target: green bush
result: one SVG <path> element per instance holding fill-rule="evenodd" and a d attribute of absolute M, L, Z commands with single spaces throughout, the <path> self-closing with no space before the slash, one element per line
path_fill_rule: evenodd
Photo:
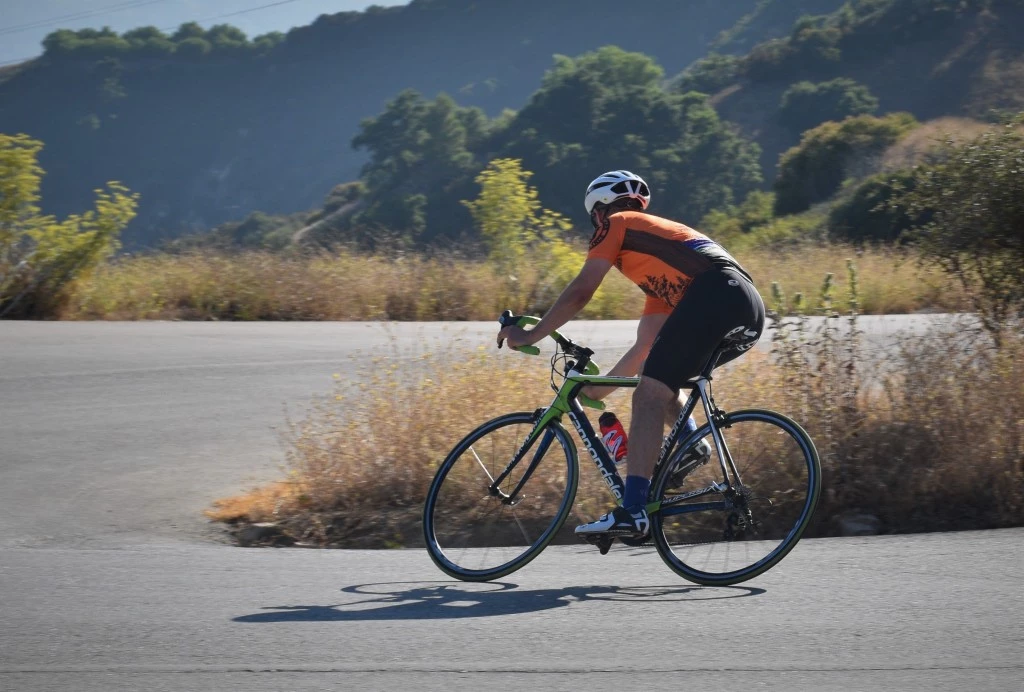
<path fill-rule="evenodd" d="M 1024 318 L 1024 155 L 1024 113 L 1014 120 L 977 138 L 964 146 L 946 145 L 939 164 L 916 169 L 912 189 L 897 199 L 894 205 L 921 220 L 908 235 L 919 247 L 926 259 L 937 263 L 946 271 L 957 278 L 969 292 L 986 325 L 997 337 L 1009 325 Z"/>
<path fill-rule="evenodd" d="M 774 194 L 758 190 L 750 193 L 741 205 L 728 207 L 708 213 L 701 221 L 700 228 L 715 239 L 730 247 L 732 242 L 757 227 L 770 223 L 773 218 Z"/>
<path fill-rule="evenodd" d="M 693 91 L 709 94 L 713 94 L 734 83 L 739 75 L 740 59 L 736 56 L 713 53 L 707 57 L 696 61 L 675 79 L 673 85 L 676 90 L 683 93 Z"/>
<path fill-rule="evenodd" d="M 847 197 L 833 207 L 830 213 L 828 222 L 830 233 L 836 238 L 857 243 L 866 242 L 892 242 L 900 240 L 903 233 L 914 225 L 915 220 L 908 215 L 905 210 L 892 206 L 891 201 L 906 190 L 913 188 L 914 175 L 909 172 L 879 173 L 865 180 Z"/>
<path fill-rule="evenodd" d="M 895 113 L 883 117 L 861 116 L 847 119 L 839 123 L 827 122 L 805 133 L 799 145 L 784 153 L 780 159 L 778 175 L 774 183 L 776 197 L 774 210 L 777 215 L 786 215 L 803 211 L 835 194 L 847 178 L 858 178 L 871 173 L 877 157 L 889 146 L 919 124 L 911 114 Z"/>
<path fill-rule="evenodd" d="M 269 33 L 257 36 L 253 40 L 253 46 L 261 53 L 266 53 L 284 43 L 286 38 L 284 33 L 279 32 L 269 32 Z"/>
<path fill-rule="evenodd" d="M 202 38 L 194 37 L 185 39 L 177 44 L 176 53 L 182 57 L 193 58 L 197 58 L 204 57 L 212 52 L 212 46 L 208 41 Z"/>
<path fill-rule="evenodd" d="M 745 76 L 755 80 L 774 81 L 785 75 L 824 76 L 833 71 L 841 58 L 840 42 L 843 36 L 842 30 L 825 22 L 826 17 L 804 17 L 796 23 L 789 37 L 767 41 L 754 47 L 748 55 L 741 60 L 741 71 Z"/>
<path fill-rule="evenodd" d="M 322 215 L 330 214 L 338 210 L 347 205 L 357 201 L 366 194 L 366 189 L 364 184 L 360 180 L 336 185 L 328 195 L 322 210 Z"/>
<path fill-rule="evenodd" d="M 205 39 L 206 35 L 206 31 L 201 25 L 196 22 L 182 23 L 171 38 L 174 42 L 179 43 L 191 38 L 198 38 Z"/>
<path fill-rule="evenodd" d="M 794 246 L 800 246 L 810 242 L 818 242 L 824 239 L 827 217 L 817 209 L 799 214 L 773 218 L 763 224 L 752 227 L 750 231 L 731 241 L 728 246 L 731 253 L 740 254 L 758 251 L 781 250 Z"/>
<path fill-rule="evenodd" d="M 831 81 L 816 83 L 804 81 L 792 85 L 781 97 L 779 111 L 779 118 L 783 125 L 794 132 L 802 132 L 826 121 L 839 121 L 851 116 L 871 114 L 877 110 L 879 102 L 866 86 L 862 85 L 851 79 L 840 78 Z"/>
<path fill-rule="evenodd" d="M 53 316 L 67 299 L 73 283 L 99 266 L 118 247 L 120 232 L 135 215 L 138 198 L 116 183 L 109 183 L 106 189 L 97 190 L 95 209 L 70 216 L 62 221 L 42 214 L 39 204 L 43 171 L 37 162 L 42 143 L 25 135 L 0 135 L 0 317 L 40 318 Z"/>
<path fill-rule="evenodd" d="M 149 57 L 162 57 L 174 53 L 176 46 L 173 41 L 156 27 L 149 26 L 132 30 L 123 34 L 122 38 L 128 42 L 133 53 Z"/>
<path fill-rule="evenodd" d="M 196 22 L 182 24 L 170 37 L 154 26 L 137 28 L 120 35 L 109 28 L 102 29 L 60 30 L 50 33 L 43 41 L 45 54 L 50 57 L 90 58 L 130 55 L 136 57 L 164 57 L 176 54 L 186 58 L 199 58 L 215 53 L 221 55 L 243 55 L 249 53 L 266 53 L 284 41 L 284 34 L 275 32 L 258 37 L 255 41 L 250 41 L 244 32 L 233 26 L 225 24 L 213 26 L 208 31 Z"/>

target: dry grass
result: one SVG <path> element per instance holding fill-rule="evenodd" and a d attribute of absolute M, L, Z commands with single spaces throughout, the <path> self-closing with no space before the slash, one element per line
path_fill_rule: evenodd
<path fill-rule="evenodd" d="M 848 289 L 846 263 L 849 258 L 857 262 L 860 309 L 863 314 L 907 314 L 921 311 L 952 312 L 968 310 L 970 303 L 960 285 L 936 268 L 922 268 L 913 254 L 893 248 L 883 247 L 860 249 L 840 245 L 808 246 L 772 252 L 754 251 L 738 254 L 737 258 L 754 277 L 766 305 L 770 305 L 771 282 L 778 282 L 790 296 L 801 293 L 805 296 L 814 296 L 820 288 L 823 275 L 832 272 L 836 277 L 836 295 L 845 295 Z"/>
<path fill-rule="evenodd" d="M 424 355 L 404 353 L 395 345 L 392 353 L 375 357 L 366 377 L 352 390 L 340 379 L 334 395 L 315 402 L 308 418 L 290 425 L 286 435 L 289 478 L 269 493 L 260 488 L 242 496 L 219 501 L 209 516 L 221 521 L 281 521 L 290 535 L 301 541 L 362 547 L 409 544 L 418 540 L 419 515 L 428 485 L 441 461 L 458 439 L 487 419 L 516 410 L 532 411 L 553 396 L 545 379 L 541 360 L 504 352 L 496 357 L 483 346 L 469 356 L 454 354 L 439 345 Z"/>
<path fill-rule="evenodd" d="M 342 253 L 309 257 L 254 251 L 235 254 L 154 255 L 122 259 L 101 269 L 89 282 L 79 284 L 62 318 L 71 319 L 368 320 L 451 320 L 492 319 L 507 307 L 526 311 L 553 292 L 545 278 L 527 264 L 516 277 L 499 276 L 491 266 L 481 261 L 430 259 L 415 255 L 379 256 Z M 621 317 L 637 314 L 644 298 L 625 279 L 613 276 L 607 291 L 584 315 Z"/>
<path fill-rule="evenodd" d="M 880 518 L 884 532 L 905 532 L 994 528 L 1024 524 L 1024 340 L 1019 334 L 996 352 L 988 337 L 961 323 L 903 339 L 896 354 L 876 365 L 861 352 L 858 341 L 839 332 L 833 320 L 830 332 L 815 331 L 776 345 L 776 352 L 790 355 L 774 365 L 740 361 L 736 373 L 745 383 L 737 392 L 745 403 L 772 401 L 770 406 L 789 413 L 805 426 L 817 445 L 824 468 L 824 491 L 812 534 L 835 535 L 839 517 L 866 512 Z"/>
<path fill-rule="evenodd" d="M 144 256 L 120 259 L 77 286 L 62 317 L 66 319 L 307 320 L 491 320 L 506 308 L 534 314 L 544 311 L 561 288 L 527 261 L 515 277 L 500 275 L 492 265 L 475 260 L 429 259 L 415 255 L 371 256 L 346 253 L 310 257 L 254 252 L 231 255 L 200 254 Z M 922 271 L 912 257 L 903 257 L 886 247 L 861 251 L 842 246 L 808 246 L 795 250 L 768 252 L 757 250 L 739 253 L 739 260 L 752 272 L 767 300 L 771 281 L 780 281 L 789 292 L 814 290 L 824 271 L 842 272 L 847 258 L 855 255 L 861 268 L 862 310 L 868 313 L 905 313 L 924 309 L 950 311 L 965 308 L 962 292 L 936 271 Z M 632 319 L 640 313 L 644 295 L 617 272 L 612 271 L 598 295 L 580 316 L 588 318 Z"/>
<path fill-rule="evenodd" d="M 755 405 L 781 410 L 805 425 L 819 449 L 824 469 L 824 491 L 811 534 L 835 535 L 840 517 L 853 513 L 875 514 L 888 532 L 991 528 L 1024 524 L 1024 339 L 1011 340 L 998 353 L 980 345 L 986 341 L 957 330 L 932 333 L 905 344 L 884 378 L 868 367 L 855 338 L 802 331 L 797 323 L 776 345 L 774 359 L 756 351 L 738 361 L 716 380 L 716 399 L 729 410 Z M 290 426 L 288 461 L 290 473 L 284 482 L 219 502 L 210 516 L 231 523 L 274 521 L 292 538 L 312 544 L 351 547 L 420 545 L 420 512 L 429 483 L 441 461 L 458 440 L 486 419 L 515 410 L 531 411 L 551 400 L 543 361 L 483 348 L 468 358 L 439 349 L 421 357 L 404 354 L 397 349 L 372 364 L 369 377 L 351 392 L 340 384 L 336 396 L 318 401 L 307 418 Z M 606 487 L 584 454 L 574 519 L 593 518 L 611 503 Z M 618 392 L 609 402 L 628 426 L 628 392 Z"/>
<path fill-rule="evenodd" d="M 279 481 L 252 489 L 247 494 L 216 500 L 214 507 L 206 511 L 206 516 L 214 521 L 230 523 L 246 517 L 263 518 L 277 516 L 279 512 L 291 502 L 294 494 L 294 483 L 286 481 Z M 254 522 L 262 519 L 253 519 Z"/>

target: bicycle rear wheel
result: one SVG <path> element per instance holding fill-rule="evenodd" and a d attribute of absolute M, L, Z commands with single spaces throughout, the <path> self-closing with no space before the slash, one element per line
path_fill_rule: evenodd
<path fill-rule="evenodd" d="M 681 470 L 673 465 L 701 438 L 715 448 L 709 426 L 704 425 L 656 476 L 654 497 L 663 504 L 652 517 L 652 531 L 660 555 L 669 567 L 685 579 L 704 585 L 729 585 L 749 580 L 774 566 L 796 545 L 811 518 L 820 490 L 820 464 L 814 445 L 804 430 L 789 418 L 767 410 L 745 410 L 727 414 L 719 430 L 739 474 L 739 482 L 726 483 L 716 451 L 709 459 L 688 462 Z"/>
<path fill-rule="evenodd" d="M 505 415 L 483 424 L 458 443 L 439 468 L 429 490 L 424 509 L 423 528 L 428 553 L 440 569 L 454 578 L 469 581 L 486 581 L 504 576 L 520 568 L 537 556 L 556 535 L 571 510 L 578 483 L 578 467 L 575 447 L 562 426 L 554 420 L 541 431 L 494 493 L 490 487 L 513 460 L 535 426 L 535 414 L 523 412 Z M 510 497 L 525 475 L 526 479 L 521 491 Z"/>

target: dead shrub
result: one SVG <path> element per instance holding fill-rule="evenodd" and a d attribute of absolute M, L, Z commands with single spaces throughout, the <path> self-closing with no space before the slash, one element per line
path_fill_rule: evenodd
<path fill-rule="evenodd" d="M 905 341 L 888 363 L 865 355 L 860 344 L 858 272 L 849 262 L 841 311 L 834 308 L 834 277 L 828 274 L 813 303 L 799 294 L 789 299 L 778 285 L 773 286 L 772 353 L 753 352 L 725 368 L 715 379 L 716 400 L 727 410 L 750 407 L 772 408 L 790 416 L 807 429 L 818 450 L 823 466 L 823 494 L 809 535 L 835 535 L 841 531 L 840 519 L 851 514 L 872 514 L 887 532 L 996 528 L 1024 524 L 1024 335 L 1015 334 L 997 346 L 969 319 Z M 551 401 L 544 362 L 480 345 L 469 357 L 446 342 L 409 349 L 393 344 L 391 353 L 374 357 L 368 375 L 351 384 L 341 374 L 335 396 L 316 401 L 308 416 L 290 426 L 287 438 L 289 475 L 284 482 L 218 503 L 210 517 L 237 523 L 276 521 L 291 538 L 312 544 L 351 547 L 388 547 L 420 544 L 420 511 L 433 474 L 456 442 L 486 420 L 511 411 L 531 411 Z M 610 505 L 606 487 L 584 452 L 574 517 L 591 519 Z M 628 389 L 608 399 L 628 427 Z"/>

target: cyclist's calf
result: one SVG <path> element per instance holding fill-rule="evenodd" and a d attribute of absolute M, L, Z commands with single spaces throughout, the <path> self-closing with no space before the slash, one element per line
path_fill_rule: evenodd
<path fill-rule="evenodd" d="M 659 381 L 649 377 L 642 377 L 633 395 L 632 415 L 629 438 L 630 451 L 627 461 L 627 474 L 651 479 L 661 445 L 666 416 L 673 410 L 678 411 L 678 398 L 671 388 Z"/>

